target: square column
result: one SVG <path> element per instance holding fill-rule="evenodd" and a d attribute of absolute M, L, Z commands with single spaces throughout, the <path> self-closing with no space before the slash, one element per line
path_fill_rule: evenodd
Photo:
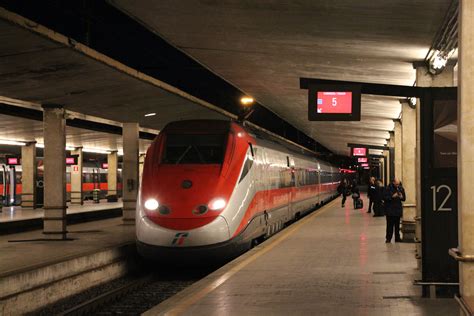
<path fill-rule="evenodd" d="M 416 223 L 415 235 L 417 244 L 416 247 L 416 257 L 418 260 L 418 267 L 421 271 L 422 252 L 421 247 L 422 239 L 421 216 L 421 162 L 421 129 L 420 125 L 421 109 L 421 103 L 419 99 L 417 101 L 416 108 L 413 112 L 416 129 L 415 136 L 415 142 L 416 146 L 415 153 L 415 165 L 412 167 L 415 175 L 415 201 L 414 199 L 415 216 L 414 216 Z M 416 66 L 416 82 L 418 87 L 446 87 L 453 86 L 454 71 L 453 66 L 448 64 L 444 70 L 439 75 L 431 75 L 426 66 Z M 404 209 L 407 209 L 413 202 L 407 191 L 406 194 L 406 201 L 404 205 Z M 404 155 L 410 153 L 410 148 L 403 147 Z M 405 128 L 403 132 L 403 137 L 411 137 L 407 134 L 413 131 L 405 132 Z M 402 111 L 409 105 L 402 103 Z M 404 172 L 405 183 L 408 175 Z M 406 119 L 404 117 L 402 124 L 405 124 Z M 405 116 L 403 111 L 401 115 Z M 404 165 L 406 160 L 404 158 Z M 410 161 L 407 162 L 409 165 Z"/>
<path fill-rule="evenodd" d="M 22 176 L 22 188 L 21 207 L 25 209 L 36 209 L 36 177 L 37 173 L 36 156 L 36 142 L 30 142 L 23 146 L 22 145 L 21 152 Z"/>
<path fill-rule="evenodd" d="M 417 143 L 416 134 L 417 136 L 416 130 L 417 110 L 409 106 L 408 102 L 401 102 L 402 106 L 402 122 L 401 127 L 402 133 L 402 178 L 400 179 L 405 190 L 406 195 L 406 199 L 403 212 L 402 225 L 403 240 L 406 242 L 412 242 L 416 239 L 421 238 L 421 229 L 416 234 L 416 224 L 415 217 L 417 213 L 417 197 L 416 174 L 417 170 L 416 157 L 416 152 L 415 147 Z M 418 254 L 421 254 L 421 243 L 417 247 Z M 421 228 L 421 223 L 419 220 L 420 227 Z"/>
<path fill-rule="evenodd" d="M 71 151 L 71 155 L 77 155 L 78 157 L 77 161 L 77 165 L 71 165 L 71 204 L 76 205 L 83 205 L 83 154 L 82 147 L 77 147 L 76 149 Z"/>
<path fill-rule="evenodd" d="M 65 147 L 66 143 L 65 122 L 65 111 L 61 106 L 53 105 L 43 105 L 44 146 L 44 216 L 43 233 L 47 239 L 67 239 L 66 222 L 66 167 L 65 162 L 66 154 Z"/>
<path fill-rule="evenodd" d="M 140 154 L 139 157 L 139 185 L 141 185 L 142 178 L 144 165 L 146 155 L 144 154 Z"/>
<path fill-rule="evenodd" d="M 458 98 L 458 167 L 458 224 L 459 250 L 466 261 L 460 261 L 459 266 L 460 290 L 461 300 L 474 312 L 474 193 L 474 184 L 473 180 L 474 162 L 474 88 L 474 56 L 472 52 L 474 51 L 474 2 L 471 0 L 460 0 L 460 24 L 459 29 L 460 33 L 459 40 L 460 45 L 459 54 L 458 85 L 459 83 Z M 468 258 L 472 258 L 470 262 Z"/>
<path fill-rule="evenodd" d="M 135 224 L 135 217 L 137 197 L 138 194 L 139 168 L 138 158 L 139 154 L 139 127 L 138 123 L 123 123 L 123 165 L 122 169 L 123 181 L 123 220 L 124 224 Z"/>
<path fill-rule="evenodd" d="M 117 151 L 113 151 L 107 155 L 107 162 L 108 166 L 107 173 L 107 183 L 108 185 L 107 190 L 108 188 L 107 196 L 112 198 L 112 199 L 117 196 L 117 178 L 118 162 L 118 158 Z"/>
<path fill-rule="evenodd" d="M 394 138 L 394 143 L 395 159 L 394 157 L 395 163 L 395 177 L 401 180 L 402 180 L 402 129 L 401 122 L 402 121 L 399 120 L 395 121 Z"/>

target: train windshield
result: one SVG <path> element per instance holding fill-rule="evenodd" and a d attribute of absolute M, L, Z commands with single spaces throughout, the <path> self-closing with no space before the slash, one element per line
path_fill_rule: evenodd
<path fill-rule="evenodd" d="M 167 134 L 166 139 L 165 149 L 162 161 L 165 164 L 221 164 L 223 161 L 226 136 L 225 134 Z"/>

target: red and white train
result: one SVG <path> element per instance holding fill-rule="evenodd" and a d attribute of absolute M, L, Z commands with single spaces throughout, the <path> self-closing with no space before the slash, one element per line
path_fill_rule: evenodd
<path fill-rule="evenodd" d="M 136 234 L 138 251 L 144 257 L 165 262 L 201 262 L 206 259 L 225 259 L 233 257 L 249 249 L 254 241 L 270 236 L 284 227 L 285 223 L 289 222 L 336 196 L 341 175 L 338 168 L 316 159 L 299 149 L 259 131 L 230 121 L 206 120 L 172 122 L 166 126 L 148 149 L 137 206 Z"/>

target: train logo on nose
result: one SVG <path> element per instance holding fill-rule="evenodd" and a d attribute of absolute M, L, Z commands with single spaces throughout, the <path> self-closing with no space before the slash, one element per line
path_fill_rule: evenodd
<path fill-rule="evenodd" d="M 188 233 L 176 233 L 174 238 L 171 244 L 179 246 L 183 244 L 185 240 L 188 236 Z"/>
<path fill-rule="evenodd" d="M 183 187 L 181 188 L 187 189 L 191 188 L 193 184 L 191 180 L 184 180 L 181 185 Z"/>

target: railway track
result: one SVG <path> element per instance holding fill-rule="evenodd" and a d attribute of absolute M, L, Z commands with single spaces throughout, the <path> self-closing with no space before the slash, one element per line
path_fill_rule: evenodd
<path fill-rule="evenodd" d="M 101 285 L 86 292 L 79 294 L 39 311 L 36 315 L 139 315 L 149 309 L 189 286 L 212 271 L 207 270 L 178 271 L 173 271 L 164 276 L 151 272 L 144 275 L 134 277 L 129 276 L 121 280 L 116 280 L 107 284 Z"/>

